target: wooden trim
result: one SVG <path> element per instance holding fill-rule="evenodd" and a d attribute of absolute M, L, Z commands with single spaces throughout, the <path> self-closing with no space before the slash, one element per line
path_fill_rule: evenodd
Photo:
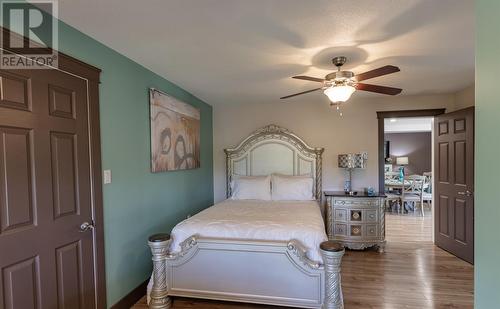
<path fill-rule="evenodd" d="M 377 117 L 378 119 L 391 118 L 414 117 L 423 117 L 436 116 L 445 113 L 446 108 L 440 108 L 436 109 L 432 109 L 412 110 L 388 111 L 378 111 L 377 113 Z"/>
<path fill-rule="evenodd" d="M 58 51 L 58 67 L 54 68 L 74 75 L 82 78 L 88 81 L 88 101 L 89 136 L 90 158 L 91 185 L 93 196 L 94 214 L 95 238 L 94 242 L 95 258 L 95 282 L 97 302 L 97 308 L 106 308 L 106 291 L 105 268 L 104 237 L 103 204 L 101 161 L 100 119 L 99 110 L 99 87 L 101 70 L 65 54 Z M 0 26 L 0 30 L 5 34 L 11 35 L 15 37 L 19 40 L 27 41 L 28 39 L 4 27 Z M 5 50 L 10 51 L 7 47 Z M 32 44 L 37 44 L 33 41 Z M 0 47 L 3 48 L 3 43 Z"/>
<path fill-rule="evenodd" d="M 149 278 L 147 280 L 143 282 L 138 286 L 131 291 L 121 299 L 112 306 L 111 305 L 111 309 L 129 309 L 135 304 L 145 295 L 146 295 L 148 282 L 149 282 Z"/>
<path fill-rule="evenodd" d="M 385 186 L 384 179 L 385 175 L 384 168 L 385 163 L 384 142 L 385 138 L 384 137 L 384 118 L 379 117 L 378 120 L 378 165 L 379 187 L 379 193 L 381 193 L 385 192 Z"/>
<path fill-rule="evenodd" d="M 408 110 L 390 111 L 377 111 L 378 127 L 378 170 L 379 188 L 379 192 L 384 192 L 385 188 L 384 181 L 384 166 L 385 162 L 384 153 L 384 119 L 387 118 L 419 117 L 434 117 L 445 113 L 446 109 L 444 108 L 439 108 L 437 109 Z"/>
<path fill-rule="evenodd" d="M 93 80 L 89 80 L 88 90 L 89 100 L 89 136 L 91 151 L 91 169 L 94 210 L 95 242 L 94 244 L 96 252 L 96 267 L 95 271 L 96 275 L 96 284 L 97 308 L 106 308 L 106 298 L 105 262 L 104 229 L 103 203 L 102 180 L 101 151 L 100 128 L 99 99 L 99 86 L 98 81 Z"/>
<path fill-rule="evenodd" d="M 58 58 L 58 68 L 78 76 L 84 77 L 89 80 L 93 81 L 100 82 L 100 76 L 101 70 L 98 68 L 83 62 L 59 51 L 57 52 Z M 16 40 L 29 41 L 29 39 L 24 37 L 17 33 L 11 31 L 7 28 L 0 26 L 0 31 L 2 31 L 4 36 L 13 36 Z M 1 44 L 1 48 L 7 51 L 12 52 L 9 48 Z M 39 45 L 35 41 L 30 44 Z"/>

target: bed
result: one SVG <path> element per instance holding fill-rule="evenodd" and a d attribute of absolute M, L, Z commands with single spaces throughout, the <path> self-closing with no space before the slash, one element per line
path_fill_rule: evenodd
<path fill-rule="evenodd" d="M 340 264 L 344 250 L 339 244 L 327 241 L 321 209 L 321 170 L 323 148 L 311 148 L 300 138 L 286 129 L 273 125 L 269 125 L 253 133 L 234 148 L 225 149 L 226 161 L 227 200 L 208 208 L 175 226 L 170 234 L 157 234 L 150 237 L 149 242 L 153 257 L 153 271 L 148 289 L 149 308 L 171 308 L 170 296 L 179 296 L 308 308 L 343 308 L 343 303 L 340 276 Z M 312 178 L 311 193 L 314 200 L 307 201 L 231 200 L 234 181 L 236 177 L 272 174 L 303 176 Z"/>

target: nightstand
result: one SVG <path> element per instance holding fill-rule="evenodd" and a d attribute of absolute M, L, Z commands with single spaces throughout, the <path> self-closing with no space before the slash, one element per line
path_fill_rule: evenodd
<path fill-rule="evenodd" d="M 343 192 L 333 191 L 324 191 L 327 205 L 326 210 L 326 221 L 327 233 L 329 240 L 341 242 L 346 248 L 359 250 L 374 246 L 378 246 L 379 252 L 383 252 L 385 247 L 385 220 L 384 203 L 385 195 L 378 195 L 370 196 L 359 191 L 357 195 L 347 195 Z"/>

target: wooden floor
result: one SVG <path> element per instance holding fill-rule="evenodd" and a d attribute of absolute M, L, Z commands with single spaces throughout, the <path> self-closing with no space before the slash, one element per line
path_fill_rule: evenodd
<path fill-rule="evenodd" d="M 376 309 L 381 308 L 390 309 L 455 308 L 473 308 L 473 267 L 469 264 L 434 246 L 432 242 L 432 220 L 428 212 L 424 218 L 412 214 L 408 215 L 400 215 L 388 213 L 386 217 L 386 234 L 387 244 L 385 254 L 380 254 L 373 250 L 365 251 L 347 251 L 342 262 L 342 282 L 345 305 L 346 309 Z M 275 309 L 281 307 L 178 298 L 173 298 L 173 309 L 188 308 L 199 308 L 228 309 L 251 308 L 258 309 L 271 308 Z M 132 308 L 147 308 L 144 297 Z"/>

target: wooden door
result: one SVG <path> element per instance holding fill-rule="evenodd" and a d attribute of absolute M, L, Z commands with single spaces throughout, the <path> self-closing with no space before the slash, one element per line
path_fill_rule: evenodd
<path fill-rule="evenodd" d="M 474 200 L 473 196 L 474 188 L 474 108 L 468 108 L 463 110 L 441 115 L 436 117 L 434 134 L 435 144 L 435 182 L 436 186 L 435 195 L 435 239 L 436 245 L 464 260 L 473 263 L 474 259 Z"/>
<path fill-rule="evenodd" d="M 92 206 L 89 143 L 89 117 L 87 80 L 54 69 L 0 71 L 0 261 L 1 274 L 0 289 L 1 308 L 9 309 L 30 308 L 96 308 L 94 269 L 94 232 L 92 228 Z M 80 231 L 80 226 L 85 222 L 90 224 L 84 231 Z"/>

